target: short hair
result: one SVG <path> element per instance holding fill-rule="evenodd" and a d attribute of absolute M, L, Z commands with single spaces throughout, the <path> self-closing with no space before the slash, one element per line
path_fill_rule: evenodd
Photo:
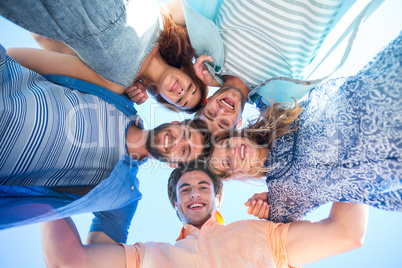
<path fill-rule="evenodd" d="M 175 208 L 175 200 L 177 203 L 177 198 L 176 187 L 178 182 L 182 176 L 184 174 L 188 172 L 197 171 L 201 171 L 208 175 L 212 182 L 214 187 L 214 193 L 218 200 L 216 207 L 219 208 L 223 199 L 223 184 L 221 179 L 210 171 L 207 167 L 206 162 L 198 160 L 187 164 L 188 165 L 182 165 L 174 170 L 171 174 L 169 178 L 167 187 L 169 200 L 173 208 Z"/>
<path fill-rule="evenodd" d="M 201 133 L 202 137 L 201 141 L 203 146 L 203 150 L 201 155 L 197 158 L 204 158 L 209 155 L 212 149 L 211 143 L 212 135 L 212 134 L 208 126 L 208 124 L 205 120 L 194 118 L 196 119 L 187 119 L 181 122 L 181 124 L 192 128 L 196 130 Z"/>

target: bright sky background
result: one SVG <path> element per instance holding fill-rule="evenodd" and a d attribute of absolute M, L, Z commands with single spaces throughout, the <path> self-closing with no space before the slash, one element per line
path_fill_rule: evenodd
<path fill-rule="evenodd" d="M 166 187 L 167 179 L 172 169 L 159 162 L 150 160 L 139 171 L 140 188 L 143 196 L 133 220 L 128 239 L 128 244 L 151 241 L 166 242 L 173 242 L 178 237 L 181 225 L 167 198 Z M 337 267 L 347 268 L 352 267 L 399 267 L 402 260 L 402 232 L 401 228 L 402 213 L 393 213 L 370 208 L 369 224 L 365 242 L 363 247 L 357 250 L 304 266 L 308 268 L 324 267 L 328 268 Z M 397 36 L 402 27 L 402 0 L 387 0 L 371 18 L 364 23 L 358 35 L 350 56 L 343 68 L 338 71 L 335 76 L 352 74 L 359 70 L 382 47 Z M 27 267 L 45 267 L 41 246 L 39 224 L 26 226 L 0 231 L 0 266 L 4 268 Z M 238 182 L 226 182 L 224 201 L 220 211 L 227 223 L 242 219 L 252 218 L 246 213 L 246 209 L 243 204 L 252 194 L 266 189 L 264 182 L 255 185 Z M 5 48 L 14 47 L 38 47 L 28 32 L 0 17 L 0 42 Z M 185 115 L 169 112 L 162 108 L 150 98 L 145 104 L 136 107 L 146 124 L 146 128 L 152 128 L 164 122 L 184 119 Z M 93 214 L 85 214 L 73 217 L 82 238 L 85 241 Z M 318 220 L 327 217 L 331 205 L 326 205 L 308 215 L 305 219 Z M 255 109 L 248 105 L 245 118 L 256 113 Z"/>

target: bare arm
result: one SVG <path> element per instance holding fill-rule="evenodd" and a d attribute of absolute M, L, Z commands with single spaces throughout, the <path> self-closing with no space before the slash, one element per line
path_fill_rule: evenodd
<path fill-rule="evenodd" d="M 72 49 L 62 42 L 50 39 L 34 33 L 31 33 L 31 34 L 36 42 L 38 43 L 41 48 L 52 51 L 65 54 L 77 56 L 77 55 Z"/>
<path fill-rule="evenodd" d="M 47 222 L 41 224 L 41 236 L 43 247 L 45 262 L 48 267 L 125 267 L 125 252 L 122 246 L 110 244 L 95 244 L 86 246 L 82 244 L 76 228 L 71 218 L 68 218 Z"/>
<path fill-rule="evenodd" d="M 69 55 L 46 50 L 30 48 L 11 48 L 7 50 L 7 54 L 24 67 L 28 68 L 40 74 L 51 74 L 62 75 L 82 80 L 101 86 L 110 90 L 117 94 L 121 94 L 125 92 L 125 88 L 105 79 L 90 68 L 76 56 Z"/>
<path fill-rule="evenodd" d="M 181 0 L 175 0 L 167 4 L 166 5 L 172 15 L 173 20 L 175 24 L 184 27 L 186 27 L 186 24 L 182 7 Z"/>
<path fill-rule="evenodd" d="M 346 252 L 360 247 L 363 243 L 368 221 L 368 206 L 348 203 L 338 203 L 333 204 L 330 214 L 328 218 L 317 222 L 303 221 L 291 223 L 286 244 L 286 247 L 288 255 L 289 265 L 294 267 L 304 265 L 328 257 Z"/>

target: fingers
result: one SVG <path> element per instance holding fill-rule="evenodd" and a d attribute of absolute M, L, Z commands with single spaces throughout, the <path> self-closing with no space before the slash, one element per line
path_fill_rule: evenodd
<path fill-rule="evenodd" d="M 250 216 L 251 215 L 258 217 L 260 219 L 268 219 L 269 213 L 269 207 L 268 203 L 260 199 L 258 200 L 249 199 L 245 204 L 248 208 L 247 212 Z"/>
<path fill-rule="evenodd" d="M 129 87 L 126 91 L 127 94 L 130 99 L 135 103 L 139 105 L 140 104 L 144 103 L 148 98 L 148 94 L 144 91 L 140 89 L 139 89 L 135 86 L 131 87 Z"/>
<path fill-rule="evenodd" d="M 197 65 L 197 63 L 200 64 L 207 60 L 208 61 L 213 62 L 213 60 L 211 56 L 206 55 L 202 55 L 198 57 L 196 63 Z"/>

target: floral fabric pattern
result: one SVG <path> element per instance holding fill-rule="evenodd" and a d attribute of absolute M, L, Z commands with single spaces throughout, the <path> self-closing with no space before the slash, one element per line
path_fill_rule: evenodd
<path fill-rule="evenodd" d="M 356 75 L 346 78 L 331 79 L 317 86 L 302 102 L 304 109 L 300 116 L 299 129 L 278 139 L 273 144 L 265 164 L 270 170 L 266 173 L 270 208 L 270 220 L 277 222 L 289 222 L 302 219 L 306 213 L 328 202 L 338 202 L 364 203 L 378 208 L 393 211 L 402 211 L 402 39 L 401 35 L 384 49 Z"/>

